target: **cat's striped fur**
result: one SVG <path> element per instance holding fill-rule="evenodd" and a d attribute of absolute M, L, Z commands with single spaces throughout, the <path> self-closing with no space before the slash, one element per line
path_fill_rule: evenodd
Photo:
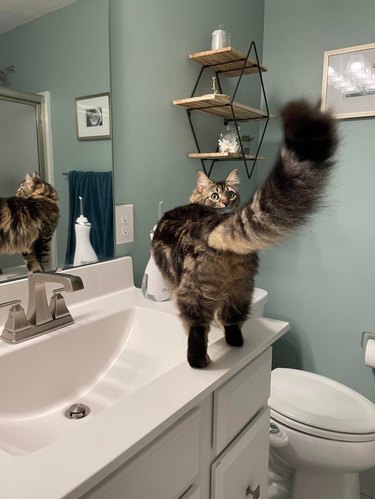
<path fill-rule="evenodd" d="M 243 343 L 241 326 L 249 313 L 255 275 L 258 267 L 258 251 L 278 243 L 302 225 L 319 206 L 333 163 L 331 159 L 335 151 L 337 142 L 334 120 L 327 114 L 321 112 L 304 101 L 289 103 L 282 112 L 284 131 L 284 144 L 271 172 L 263 185 L 243 207 L 237 208 L 238 197 L 231 200 L 225 199 L 225 190 L 235 190 L 238 180 L 236 171 L 232 172 L 225 183 L 212 183 L 201 171 L 197 177 L 197 185 L 188 205 L 179 207 L 166 213 L 159 223 L 153 238 L 152 249 L 155 260 L 164 277 L 171 287 L 182 319 L 189 330 L 188 346 L 188 361 L 192 367 L 205 367 L 209 361 L 207 353 L 207 337 L 211 321 L 215 318 L 223 325 L 227 344 L 240 347 Z M 218 192 L 219 199 L 210 197 L 212 192 Z"/>
<path fill-rule="evenodd" d="M 29 271 L 45 270 L 49 269 L 50 253 L 50 242 L 57 225 L 59 216 L 58 199 L 57 193 L 53 186 L 43 180 L 35 173 L 31 175 L 27 173 L 24 182 L 20 184 L 15 196 L 7 198 L 0 198 L 0 253 L 11 254 L 21 253 Z"/>

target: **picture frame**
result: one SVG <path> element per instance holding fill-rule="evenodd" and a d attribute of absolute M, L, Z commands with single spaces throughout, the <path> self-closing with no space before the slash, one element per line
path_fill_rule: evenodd
<path fill-rule="evenodd" d="M 330 110 L 336 119 L 345 119 L 375 116 L 375 43 L 362 45 L 327 51 L 324 54 L 321 107 L 323 111 Z"/>
<path fill-rule="evenodd" d="M 79 97 L 75 98 L 76 119 L 77 139 L 81 141 L 88 140 L 92 140 L 111 139 L 111 133 L 110 100 L 110 95 L 109 92 Z"/>

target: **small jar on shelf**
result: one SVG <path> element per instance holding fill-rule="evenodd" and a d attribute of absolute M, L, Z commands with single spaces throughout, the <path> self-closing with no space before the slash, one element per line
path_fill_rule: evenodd
<path fill-rule="evenodd" d="M 238 133 L 234 122 L 229 122 L 220 134 L 218 141 L 219 150 L 220 152 L 239 153 L 241 149 L 239 138 L 240 127 L 237 123 Z"/>
<path fill-rule="evenodd" d="M 231 42 L 230 34 L 226 31 L 225 32 L 224 27 L 221 23 L 216 30 L 212 33 L 211 44 L 211 49 L 214 50 L 219 49 L 230 46 Z"/>

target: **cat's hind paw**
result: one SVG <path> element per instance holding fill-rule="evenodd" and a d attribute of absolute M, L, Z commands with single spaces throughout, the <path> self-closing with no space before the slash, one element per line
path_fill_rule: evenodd
<path fill-rule="evenodd" d="M 236 347 L 242 347 L 244 343 L 244 341 L 242 333 L 240 327 L 236 324 L 228 326 L 225 326 L 225 338 L 228 345 Z"/>

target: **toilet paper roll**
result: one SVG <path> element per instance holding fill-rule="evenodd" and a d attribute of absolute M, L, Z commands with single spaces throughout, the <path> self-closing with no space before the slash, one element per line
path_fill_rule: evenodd
<path fill-rule="evenodd" d="M 370 338 L 367 342 L 365 350 L 365 365 L 370 367 L 375 368 L 375 340 Z"/>

